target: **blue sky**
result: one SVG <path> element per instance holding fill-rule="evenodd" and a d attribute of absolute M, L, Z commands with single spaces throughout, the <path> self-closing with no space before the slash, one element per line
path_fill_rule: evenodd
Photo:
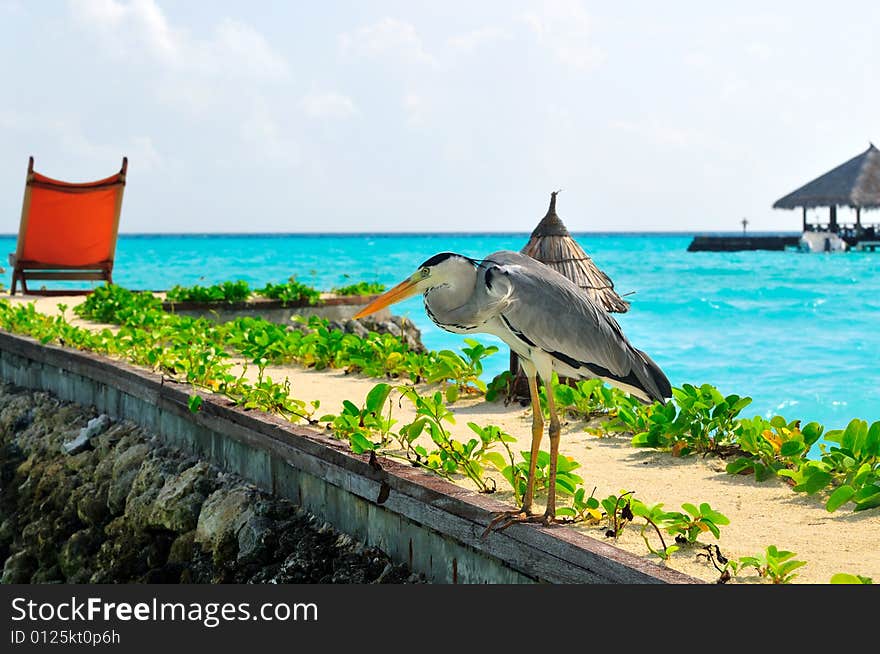
<path fill-rule="evenodd" d="M 129 180 L 121 219 L 122 232 L 529 231 L 545 212 L 549 191 L 561 188 L 558 212 L 572 231 L 737 230 L 744 216 L 755 230 L 798 229 L 800 213 L 770 209 L 777 198 L 880 141 L 880 49 L 877 44 L 880 2 L 753 2 L 514 2 L 351 2 L 104 0 L 0 0 L 0 233 L 17 232 L 27 157 L 34 154 L 38 172 L 80 182 L 115 173 L 124 154 L 129 157 Z"/>

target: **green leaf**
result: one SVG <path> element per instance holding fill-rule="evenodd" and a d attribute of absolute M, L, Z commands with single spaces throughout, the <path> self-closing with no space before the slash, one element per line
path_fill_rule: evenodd
<path fill-rule="evenodd" d="M 716 538 L 720 538 L 720 531 L 713 521 L 709 520 L 703 520 L 702 522 L 713 534 Z"/>
<path fill-rule="evenodd" d="M 482 455 L 482 459 L 485 461 L 490 463 L 501 472 L 509 465 L 501 453 L 496 452 L 487 452 Z"/>
<path fill-rule="evenodd" d="M 196 413 L 200 410 L 203 403 L 203 399 L 198 395 L 191 395 L 188 399 L 188 408 L 192 413 Z"/>
<path fill-rule="evenodd" d="M 837 573 L 832 576 L 830 580 L 830 584 L 851 584 L 862 585 L 870 582 L 867 578 L 855 575 L 844 573 Z"/>
<path fill-rule="evenodd" d="M 826 510 L 829 512 L 833 512 L 846 503 L 852 498 L 855 493 L 855 489 L 848 485 L 842 485 L 835 490 L 830 496 L 826 504 Z"/>
<path fill-rule="evenodd" d="M 741 457 L 727 464 L 726 471 L 729 474 L 740 474 L 753 471 L 754 465 L 752 460 L 745 457 Z"/>
<path fill-rule="evenodd" d="M 872 424 L 869 430 L 865 441 L 864 454 L 871 456 L 880 457 L 880 420 Z"/>
<path fill-rule="evenodd" d="M 854 419 L 847 425 L 840 443 L 842 448 L 850 452 L 855 452 L 860 439 L 864 438 L 863 434 L 867 435 L 867 423 L 859 419 Z"/>
<path fill-rule="evenodd" d="M 790 440 L 783 443 L 780 449 L 780 455 L 784 457 L 789 457 L 798 455 L 804 451 L 804 444 L 796 440 Z"/>
<path fill-rule="evenodd" d="M 803 485 L 803 490 L 809 494 L 812 494 L 824 488 L 832 480 L 832 475 L 824 471 L 818 470 L 809 476 Z"/>
<path fill-rule="evenodd" d="M 376 449 L 378 445 L 372 442 L 359 432 L 353 432 L 350 436 L 350 440 L 352 451 L 356 454 L 364 453 L 365 452 Z"/>
<path fill-rule="evenodd" d="M 348 400 L 343 400 L 343 412 L 352 415 L 358 415 L 360 412 L 360 410 L 355 404 Z"/>
<path fill-rule="evenodd" d="M 386 383 L 380 383 L 373 387 L 369 392 L 366 398 L 365 407 L 369 412 L 376 413 L 381 413 L 384 407 L 384 404 L 389 395 L 392 387 Z"/>
<path fill-rule="evenodd" d="M 858 497 L 855 501 L 856 501 L 855 511 L 861 511 L 874 508 L 880 506 L 880 490 L 871 495 L 866 495 L 862 497 Z"/>
<path fill-rule="evenodd" d="M 572 480 L 564 476 L 557 476 L 556 480 L 556 484 L 557 490 L 567 495 L 573 495 L 577 487 L 576 483 Z"/>
<path fill-rule="evenodd" d="M 801 431 L 804 441 L 807 446 L 810 446 L 816 442 L 822 434 L 823 426 L 816 422 L 809 422 Z"/>
<path fill-rule="evenodd" d="M 563 455 L 559 455 L 557 461 L 557 473 L 560 474 L 567 473 L 580 467 L 580 464 L 573 458 Z M 539 461 L 540 463 L 540 456 Z"/>
<path fill-rule="evenodd" d="M 755 462 L 754 466 L 754 470 L 755 476 L 756 481 L 763 481 L 773 476 L 773 469 L 759 462 Z"/>
<path fill-rule="evenodd" d="M 730 523 L 729 519 L 723 514 L 713 509 L 706 503 L 702 503 L 700 506 L 700 510 L 701 516 L 718 525 L 729 525 Z"/>
<path fill-rule="evenodd" d="M 684 510 L 694 518 L 700 518 L 700 512 L 695 505 L 689 503 L 685 503 L 681 505 Z"/>

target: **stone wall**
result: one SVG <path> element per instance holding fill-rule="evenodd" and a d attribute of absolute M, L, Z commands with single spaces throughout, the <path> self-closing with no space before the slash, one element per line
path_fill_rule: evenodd
<path fill-rule="evenodd" d="M 156 436 L 127 421 L 115 422 L 94 410 L 58 400 L 52 395 L 0 384 L 0 557 L 3 583 L 401 583 L 422 581 L 401 565 L 394 565 L 380 549 L 366 547 L 289 502 L 269 496 L 244 480 L 167 446 Z"/>

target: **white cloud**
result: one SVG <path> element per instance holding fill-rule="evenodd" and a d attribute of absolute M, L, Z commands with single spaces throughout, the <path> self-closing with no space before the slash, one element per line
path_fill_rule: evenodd
<path fill-rule="evenodd" d="M 752 42 L 746 46 L 746 53 L 762 61 L 766 61 L 770 59 L 773 53 L 772 49 L 767 43 Z"/>
<path fill-rule="evenodd" d="M 289 70 L 283 57 L 276 53 L 261 34 L 249 26 L 227 18 L 220 21 L 209 36 L 198 39 L 185 30 L 173 27 L 154 0 L 132 0 L 127 3 L 116 0 L 68 0 L 73 19 L 86 30 L 94 32 L 104 46 L 119 55 L 147 58 L 150 63 L 159 63 L 167 69 L 178 72 L 192 72 L 226 77 L 233 75 L 264 77 L 284 77 Z"/>
<path fill-rule="evenodd" d="M 549 49 L 560 62 L 572 68 L 583 71 L 592 69 L 602 64 L 606 58 L 603 50 L 594 43 L 592 18 L 580 2 L 576 0 L 555 0 L 541 4 L 521 17 L 531 30 L 539 44 Z"/>
<path fill-rule="evenodd" d="M 271 113 L 265 101 L 257 100 L 250 113 L 241 126 L 241 137 L 242 141 L 249 151 L 258 159 L 263 159 L 288 165 L 298 165 L 302 162 L 301 150 L 296 140 L 289 136 Z"/>
<path fill-rule="evenodd" d="M 25 13 L 22 3 L 17 0 L 2 0 L 0 3 L 0 15 L 12 16 L 13 17 L 23 16 Z"/>
<path fill-rule="evenodd" d="M 243 23 L 225 18 L 217 27 L 213 39 L 202 43 L 203 63 L 212 69 L 212 73 L 227 74 L 230 70 L 249 76 L 280 78 L 288 75 L 288 66 L 284 57 L 274 51 L 264 37 L 253 28 Z"/>
<path fill-rule="evenodd" d="M 408 93 L 404 96 L 403 103 L 407 118 L 407 122 L 409 126 L 416 127 L 424 125 L 426 117 L 426 103 L 423 97 L 415 93 Z"/>
<path fill-rule="evenodd" d="M 346 118 L 355 114 L 357 110 L 353 102 L 348 96 L 335 92 L 313 92 L 305 96 L 302 101 L 302 105 L 306 115 L 315 118 Z"/>
<path fill-rule="evenodd" d="M 709 70 L 714 63 L 711 57 L 703 51 L 689 51 L 683 57 L 683 61 L 685 65 L 698 70 Z"/>
<path fill-rule="evenodd" d="M 72 181 L 88 181 L 89 177 L 81 178 L 82 169 L 96 170 L 91 179 L 111 174 L 119 164 L 123 156 L 127 156 L 132 164 L 136 163 L 138 171 L 148 171 L 160 167 L 164 160 L 149 136 L 134 134 L 117 140 L 99 141 L 90 139 L 79 120 L 71 116 L 6 110 L 0 112 L 0 129 L 20 133 L 27 142 L 52 144 L 46 148 L 59 161 L 66 159 L 77 163 L 78 168 L 74 173 L 47 171 L 50 176 L 57 174 L 60 178 Z M 39 163 L 39 149 L 35 153 Z"/>
<path fill-rule="evenodd" d="M 406 61 L 415 62 L 434 66 L 437 62 L 426 50 L 421 39 L 414 26 L 410 23 L 386 16 L 377 22 L 340 35 L 339 42 L 342 52 L 349 55 L 370 57 L 387 56 L 394 56 Z"/>
<path fill-rule="evenodd" d="M 448 39 L 449 46 L 454 50 L 462 52 L 469 53 L 479 48 L 495 42 L 510 40 L 513 37 L 511 32 L 503 28 L 495 26 L 488 26 L 453 36 Z"/>
<path fill-rule="evenodd" d="M 643 122 L 620 120 L 612 121 L 609 125 L 610 129 L 632 135 L 652 145 L 684 149 L 708 146 L 712 140 L 702 131 L 691 128 L 681 128 L 659 122 L 654 119 Z"/>

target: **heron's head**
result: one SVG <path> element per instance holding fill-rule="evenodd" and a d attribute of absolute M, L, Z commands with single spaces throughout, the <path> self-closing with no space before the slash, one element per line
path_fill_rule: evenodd
<path fill-rule="evenodd" d="M 357 319 L 362 318 L 419 293 L 423 293 L 432 288 L 451 283 L 460 273 L 465 268 L 473 270 L 474 262 L 469 258 L 459 254 L 448 252 L 444 252 L 432 256 L 420 265 L 415 273 L 399 284 L 377 298 L 371 303 L 359 311 L 353 318 Z"/>

